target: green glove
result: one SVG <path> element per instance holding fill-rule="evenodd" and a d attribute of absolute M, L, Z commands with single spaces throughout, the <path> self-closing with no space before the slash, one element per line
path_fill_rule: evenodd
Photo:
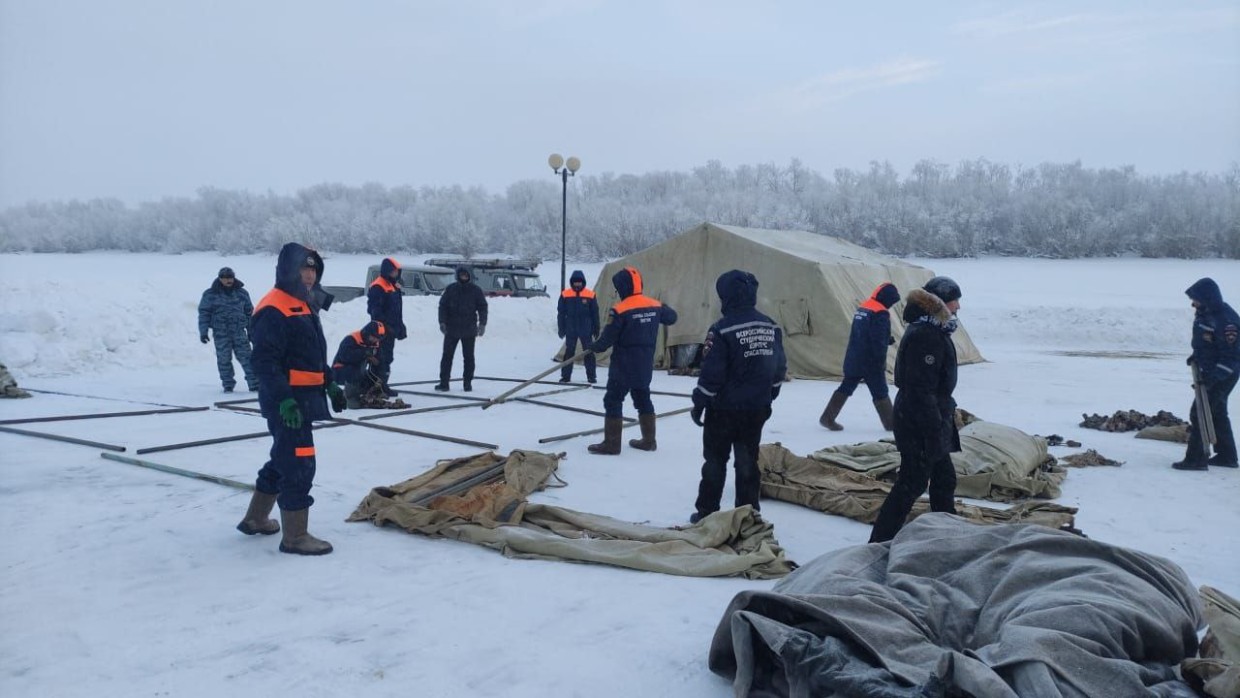
<path fill-rule="evenodd" d="M 291 429 L 299 429 L 303 423 L 303 418 L 298 404 L 295 398 L 290 397 L 283 400 L 279 405 L 279 412 L 285 426 Z"/>
<path fill-rule="evenodd" d="M 331 406 L 333 411 L 338 413 L 347 409 L 347 400 L 343 390 L 336 382 L 330 382 L 326 387 L 326 392 L 330 400 Z"/>

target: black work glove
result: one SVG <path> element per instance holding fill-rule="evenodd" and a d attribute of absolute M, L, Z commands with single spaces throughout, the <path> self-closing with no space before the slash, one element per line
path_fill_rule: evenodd
<path fill-rule="evenodd" d="M 1186 365 L 1192 366 L 1195 362 L 1194 356 L 1190 355 L 1186 360 Z"/>
<path fill-rule="evenodd" d="M 894 336 L 890 335 L 889 336 L 888 346 L 893 345 L 896 343 Z"/>
<path fill-rule="evenodd" d="M 695 425 L 702 427 L 704 426 L 703 418 L 704 406 L 696 405 L 691 409 L 690 414 L 691 418 Z"/>
<path fill-rule="evenodd" d="M 200 336 L 200 339 L 201 343 L 205 344 L 209 342 L 210 341 L 208 336 L 209 335 L 205 333 Z"/>
<path fill-rule="evenodd" d="M 326 387 L 326 392 L 330 400 L 331 406 L 333 411 L 338 413 L 347 409 L 347 400 L 343 390 L 337 383 L 331 382 Z"/>
<path fill-rule="evenodd" d="M 564 339 L 566 335 L 565 334 L 564 330 L 559 330 L 558 333 L 559 338 Z"/>

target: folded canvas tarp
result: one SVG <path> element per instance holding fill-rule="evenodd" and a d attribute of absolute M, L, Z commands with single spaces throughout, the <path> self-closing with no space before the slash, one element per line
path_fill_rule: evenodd
<path fill-rule="evenodd" d="M 1018 696 L 1194 696 L 1190 688 L 1175 677 L 1174 666 L 1195 653 L 1202 619 L 1197 593 L 1182 570 L 1169 560 L 1032 525 L 981 526 L 938 512 L 915 520 L 888 543 L 855 546 L 828 553 L 796 571 L 769 591 L 745 591 L 736 596 L 725 611 L 713 638 L 708 659 L 710 670 L 733 681 L 734 696 L 843 696 L 873 698 L 959 696 L 1014 698 Z"/>
<path fill-rule="evenodd" d="M 1181 665 L 1182 673 L 1188 681 L 1206 695 L 1215 698 L 1235 698 L 1240 695 L 1240 601 L 1217 589 L 1204 585 L 1200 590 L 1205 619 L 1209 626 L 1200 646 L 1200 657 L 1187 659 Z"/>
<path fill-rule="evenodd" d="M 762 519 L 749 507 L 719 512 L 690 527 L 665 529 L 624 522 L 608 517 L 526 502 L 526 496 L 543 487 L 558 465 L 558 456 L 530 451 L 515 451 L 505 460 L 492 453 L 438 463 L 432 470 L 399 484 L 372 489 L 348 521 L 370 520 L 377 525 L 393 524 L 410 532 L 456 539 L 496 549 L 508 557 L 588 562 L 686 576 L 741 576 L 758 579 L 782 577 L 795 568 L 775 539 L 772 525 Z M 478 480 L 466 489 L 440 496 L 431 496 L 454 483 Z M 501 468 L 503 477 L 487 478 Z"/>
<path fill-rule="evenodd" d="M 951 455 L 957 476 L 956 494 L 960 496 L 997 501 L 1009 501 L 1031 497 L 1052 499 L 1059 496 L 1061 483 L 1066 476 L 1066 470 L 1055 466 L 1053 457 L 1048 454 L 1046 439 L 1030 435 L 1010 426 L 978 420 L 960 428 L 961 451 Z M 810 454 L 810 458 L 874 477 L 899 468 L 900 457 L 895 445 L 889 442 L 869 442 L 859 444 L 829 447 Z"/>

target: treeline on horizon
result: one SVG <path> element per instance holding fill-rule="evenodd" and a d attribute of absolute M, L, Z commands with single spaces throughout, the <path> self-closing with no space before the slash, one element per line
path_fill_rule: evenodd
<path fill-rule="evenodd" d="M 827 177 L 793 160 L 786 166 L 763 164 L 729 168 L 714 160 L 689 172 L 654 172 L 641 175 L 581 175 L 569 180 L 567 246 L 570 259 L 599 260 L 626 255 L 666 239 L 704 221 L 755 228 L 794 229 L 835 236 L 897 256 L 952 257 L 989 255 L 1064 258 L 1111 256 L 1240 258 L 1240 163 L 1221 173 L 1139 174 L 1133 167 L 1090 169 L 1077 162 L 1015 168 L 981 159 L 951 165 L 923 159 L 903 177 L 888 162 L 873 162 L 868 170 L 836 169 Z M 211 250 L 226 254 L 275 252 L 287 240 L 339 253 L 504 253 L 558 259 L 561 245 L 561 183 L 551 178 L 516 182 L 500 195 L 478 188 L 319 184 L 286 196 L 202 187 L 193 198 L 167 198 L 130 207 L 115 199 L 25 204 L 0 212 L 0 252 L 80 252 L 99 250 L 176 253 Z"/>

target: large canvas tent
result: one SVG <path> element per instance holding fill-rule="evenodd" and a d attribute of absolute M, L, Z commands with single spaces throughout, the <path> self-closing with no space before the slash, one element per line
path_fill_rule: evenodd
<path fill-rule="evenodd" d="M 672 364 L 668 347 L 700 344 L 710 326 L 721 316 L 714 282 L 722 272 L 738 268 L 751 272 L 759 279 L 758 308 L 782 326 L 790 376 L 802 378 L 840 378 L 854 311 L 882 281 L 891 281 L 905 295 L 909 289 L 919 287 L 934 275 L 932 271 L 833 237 L 801 231 L 758 229 L 702 223 L 673 238 L 607 264 L 594 287 L 604 319 L 608 308 L 619 301 L 610 278 L 623 267 L 634 266 L 642 275 L 645 294 L 673 306 L 680 320 L 661 334 L 655 367 L 667 368 Z M 984 360 L 962 325 L 953 336 L 961 364 Z M 897 341 L 903 332 L 900 303 L 892 314 L 892 325 Z M 894 357 L 894 346 L 888 357 L 890 371 Z M 967 303 L 967 279 L 961 281 Z"/>

